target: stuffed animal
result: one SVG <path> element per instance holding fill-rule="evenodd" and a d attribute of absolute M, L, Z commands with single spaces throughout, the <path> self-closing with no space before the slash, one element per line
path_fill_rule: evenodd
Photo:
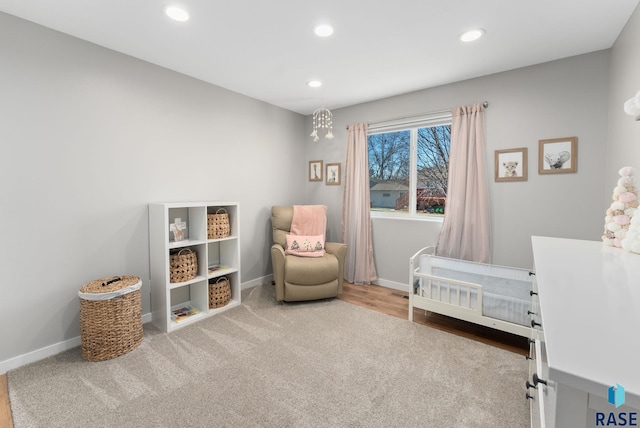
<path fill-rule="evenodd" d="M 638 206 L 638 198 L 637 189 L 635 183 L 635 169 L 631 167 L 623 167 L 618 172 L 620 176 L 614 189 L 612 197 L 613 201 L 606 212 L 604 232 L 602 238 L 605 245 L 623 248 L 623 241 L 626 237 L 630 228 L 631 223 Z M 632 246 L 629 242 L 626 246 Z"/>

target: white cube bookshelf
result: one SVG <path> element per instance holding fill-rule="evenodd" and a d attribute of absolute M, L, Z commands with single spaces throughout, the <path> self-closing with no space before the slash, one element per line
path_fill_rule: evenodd
<path fill-rule="evenodd" d="M 166 333 L 222 312 L 239 305 L 241 301 L 239 224 L 239 207 L 237 202 L 217 202 L 169 203 L 154 203 L 149 205 L 150 270 L 152 322 Z M 188 248 L 197 255 L 198 268 L 195 278 L 182 282 L 170 283 L 170 252 Z M 230 283 L 231 297 L 229 304 L 219 308 L 209 308 L 209 281 L 214 282 L 225 276 Z M 221 209 L 227 212 L 229 219 L 230 231 L 227 237 L 215 239 L 208 239 L 207 215 L 218 213 Z M 182 318 L 180 322 L 171 319 L 172 310 L 188 306 L 195 308 L 199 313 Z M 176 241 L 169 227 L 177 218 L 186 223 L 183 239 Z"/>

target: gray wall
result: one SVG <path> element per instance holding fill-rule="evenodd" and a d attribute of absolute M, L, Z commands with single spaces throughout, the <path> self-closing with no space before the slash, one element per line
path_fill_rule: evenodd
<path fill-rule="evenodd" d="M 296 114 L 150 64 L 0 13 L 0 142 L 2 149 L 0 175 L 0 224 L 4 224 L 0 252 L 0 368 L 3 361 L 72 339 L 79 336 L 79 314 L 78 289 L 88 281 L 113 275 L 135 275 L 143 278 L 143 314 L 150 313 L 147 204 L 151 202 L 238 200 L 241 214 L 242 283 L 271 275 L 269 248 L 271 243 L 270 206 L 303 200 L 304 154 L 304 116 Z"/>
<path fill-rule="evenodd" d="M 333 111 L 336 139 L 328 144 L 336 151 L 332 158 L 324 161 L 345 161 L 346 125 L 359 122 L 372 122 L 427 113 L 483 101 L 489 101 L 486 117 L 487 164 L 492 212 L 492 244 L 493 264 L 532 268 L 531 234 L 596 240 L 601 236 L 605 206 L 601 198 L 604 180 L 603 161 L 606 149 L 609 72 L 609 50 L 592 53 L 407 94 Z M 403 289 L 408 282 L 408 257 L 423 246 L 435 244 L 441 223 L 434 221 L 374 219 L 373 226 L 375 260 L 381 284 Z M 576 174 L 538 175 L 538 140 L 578 136 L 578 169 Z M 494 182 L 494 150 L 525 147 L 528 151 L 528 180 L 524 182 Z M 315 183 L 307 183 L 307 187 L 333 206 L 341 206 L 340 195 L 333 195 Z M 311 159 L 320 159 L 326 140 L 319 140 L 306 155 Z M 336 141 L 342 143 L 339 152 L 335 147 Z"/>
<path fill-rule="evenodd" d="M 640 182 L 640 121 L 635 121 L 633 117 L 626 115 L 623 108 L 624 102 L 640 91 L 640 56 L 638 52 L 640 44 L 640 7 L 638 7 L 627 23 L 611 51 L 611 63 L 609 103 L 609 123 L 605 177 L 605 201 L 607 208 L 611 202 L 612 192 L 618 178 L 618 170 L 625 166 L 634 166 L 637 171 L 636 181 Z"/>

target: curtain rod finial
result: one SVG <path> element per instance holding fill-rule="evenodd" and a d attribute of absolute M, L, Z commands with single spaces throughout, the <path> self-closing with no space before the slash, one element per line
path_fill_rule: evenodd
<path fill-rule="evenodd" d="M 483 105 L 484 108 L 487 108 L 489 105 L 488 101 L 484 101 L 482 105 Z"/>

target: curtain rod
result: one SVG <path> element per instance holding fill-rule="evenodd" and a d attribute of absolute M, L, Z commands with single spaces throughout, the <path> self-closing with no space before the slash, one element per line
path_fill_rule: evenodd
<path fill-rule="evenodd" d="M 421 118 L 427 116 L 431 116 L 449 113 L 452 109 L 445 109 L 424 114 L 412 116 L 399 117 L 397 118 L 374 122 L 367 123 L 370 127 L 381 123 L 397 121 L 402 120 L 407 120 L 417 118 Z M 481 105 L 485 108 L 488 108 L 489 105 L 488 101 L 484 101 Z M 346 125 L 347 130 L 349 125 Z"/>

